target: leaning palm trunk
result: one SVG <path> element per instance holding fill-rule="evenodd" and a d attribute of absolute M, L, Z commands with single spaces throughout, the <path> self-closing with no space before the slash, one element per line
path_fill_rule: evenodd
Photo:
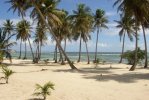
<path fill-rule="evenodd" d="M 88 63 L 86 64 L 90 64 L 89 54 L 87 44 L 87 42 L 85 40 L 86 50 L 88 59 Z"/>
<path fill-rule="evenodd" d="M 63 65 L 65 64 L 62 54 L 61 50 L 59 48 L 60 57 L 59 62 L 60 60 L 62 66 Z"/>
<path fill-rule="evenodd" d="M 72 69 L 78 70 L 77 69 L 70 60 L 64 51 L 59 42 L 55 35 L 55 33 L 54 35 L 52 31 L 51 33 L 53 36 L 59 48 L 63 54 L 66 58 L 71 68 Z M 49 25 L 46 21 L 43 15 L 38 7 L 34 2 L 33 4 L 34 6 L 38 12 L 43 21 L 49 30 L 50 32 L 51 30 L 51 29 Z"/>
<path fill-rule="evenodd" d="M 79 57 L 77 62 L 80 62 L 81 58 L 81 43 L 82 45 L 81 41 L 82 43 L 81 39 L 81 35 L 80 38 L 80 42 L 79 53 Z"/>
<path fill-rule="evenodd" d="M 60 56 L 59 63 L 60 61 L 63 66 L 65 64 L 62 53 L 60 49 L 59 50 Z M 61 45 L 61 40 L 60 43 Z"/>
<path fill-rule="evenodd" d="M 122 50 L 121 57 L 119 63 L 123 63 L 122 62 L 123 57 L 122 56 L 124 52 L 125 40 L 125 32 L 123 38 Z"/>
<path fill-rule="evenodd" d="M 25 55 L 23 59 L 26 59 L 26 54 L 27 50 L 26 45 L 26 40 L 25 42 Z"/>
<path fill-rule="evenodd" d="M 55 63 L 57 63 L 57 45 L 56 43 L 55 50 L 55 58 L 54 56 L 55 60 Z"/>
<path fill-rule="evenodd" d="M 28 40 L 31 51 L 33 59 L 34 61 L 34 54 L 32 48 L 29 37 L 28 36 Z"/>
<path fill-rule="evenodd" d="M 138 48 L 138 32 L 136 28 L 136 37 L 135 35 L 136 39 L 136 43 L 135 52 L 134 63 L 130 69 L 129 71 L 134 71 L 137 65 L 138 57 L 137 58 L 138 54 L 137 56 Z"/>
<path fill-rule="evenodd" d="M 147 51 L 147 47 L 146 36 L 144 26 L 142 23 L 143 34 L 144 36 L 145 49 L 145 63 L 144 68 L 147 68 L 148 64 L 148 58 Z"/>
<path fill-rule="evenodd" d="M 96 43 L 96 47 L 95 51 L 96 49 L 95 54 L 95 60 L 94 60 L 96 63 L 97 59 L 97 51 L 98 41 L 99 29 L 98 27 L 97 34 L 97 38 Z"/>
<path fill-rule="evenodd" d="M 66 37 L 64 40 L 64 50 L 66 53 Z M 66 62 L 66 58 L 65 56 L 65 60 Z"/>
<path fill-rule="evenodd" d="M 21 38 L 20 47 L 20 53 L 18 59 L 22 58 L 21 57 L 22 45 L 22 40 Z"/>

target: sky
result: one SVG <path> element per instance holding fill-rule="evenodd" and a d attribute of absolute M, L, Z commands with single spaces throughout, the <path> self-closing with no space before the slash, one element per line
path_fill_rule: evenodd
<path fill-rule="evenodd" d="M 76 9 L 78 4 L 83 3 L 87 6 L 91 8 L 93 14 L 94 12 L 95 14 L 96 9 L 103 9 L 106 13 L 106 17 L 107 17 L 109 21 L 107 25 L 110 28 L 106 29 L 103 29 L 99 34 L 98 52 L 121 52 L 122 43 L 120 41 L 119 34 L 118 36 L 119 31 L 120 30 L 115 27 L 118 24 L 113 21 L 115 20 L 119 20 L 119 15 L 116 7 L 113 7 L 113 4 L 115 0 L 61 0 L 61 1 L 58 6 L 58 8 L 67 10 L 70 13 L 68 14 L 72 14 L 74 9 L 75 11 Z M 10 4 L 7 4 L 4 2 L 8 0 L 0 0 L 0 26 L 2 27 L 3 24 L 6 19 L 9 19 L 13 21 L 15 25 L 18 21 L 22 20 L 21 19 L 17 13 L 13 13 L 12 11 L 7 12 L 10 6 Z M 95 32 L 90 33 L 91 35 L 91 40 L 88 41 L 88 47 L 90 52 L 94 52 L 95 50 L 95 45 L 97 30 L 93 31 Z M 79 41 L 73 41 L 67 43 L 67 48 L 66 50 L 70 52 L 78 52 L 79 48 Z M 44 51 L 53 52 L 54 50 L 55 42 L 52 42 L 49 35 L 49 38 L 46 45 L 41 49 Z M 126 38 L 125 47 L 125 51 L 128 50 L 134 50 L 135 46 L 135 40 L 134 38 L 134 42 L 130 42 L 127 36 Z M 140 46 L 143 50 L 144 49 L 144 45 L 143 34 L 141 30 L 139 33 L 139 48 Z M 19 41 L 17 41 L 17 45 L 11 48 L 17 51 L 19 51 Z M 149 30 L 146 30 L 147 43 L 149 43 L 149 34 Z M 30 21 L 31 23 L 33 22 L 29 17 L 29 11 L 28 13 L 25 18 L 25 19 Z M 86 51 L 85 46 L 85 45 L 83 42 L 82 51 L 84 52 Z M 12 41 L 16 41 L 16 39 L 14 37 Z M 31 41 L 33 41 L 33 38 L 31 38 Z M 62 47 L 64 43 L 62 41 Z M 149 48 L 149 44 L 148 45 L 148 50 Z M 29 44 L 28 47 L 29 49 Z"/>

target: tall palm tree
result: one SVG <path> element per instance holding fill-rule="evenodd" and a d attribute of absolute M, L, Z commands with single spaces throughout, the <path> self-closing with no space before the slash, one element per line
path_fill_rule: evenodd
<path fill-rule="evenodd" d="M 121 56 L 119 63 L 122 63 L 122 56 L 124 52 L 125 42 L 125 35 L 127 34 L 131 42 L 132 40 L 133 42 L 133 36 L 132 35 L 134 34 L 134 30 L 133 26 L 134 24 L 134 20 L 132 19 L 128 16 L 123 16 L 125 17 L 119 16 L 121 17 L 120 21 L 114 21 L 117 22 L 118 25 L 115 27 L 120 28 L 119 34 L 120 38 L 120 42 L 122 37 L 123 37 L 122 49 Z"/>
<path fill-rule="evenodd" d="M 3 28 L 0 28 L 0 64 L 3 60 L 3 56 L 5 53 L 5 49 L 7 49 L 7 48 L 12 46 L 16 44 L 16 42 L 10 42 L 11 38 L 16 34 L 10 34 L 9 37 L 8 37 Z"/>
<path fill-rule="evenodd" d="M 36 12 L 37 11 L 38 14 L 42 22 L 45 24 L 49 31 L 51 31 L 51 29 L 52 25 L 55 25 L 53 24 L 49 24 L 49 22 L 54 23 L 56 21 L 58 22 L 59 21 L 57 16 L 52 12 L 56 10 L 56 8 L 56 7 L 59 2 L 59 0 L 23 0 L 24 1 L 20 0 L 18 1 L 20 2 L 16 2 L 19 0 L 10 0 L 9 3 L 11 3 L 12 7 L 14 5 L 13 2 L 15 2 L 19 3 L 17 7 L 21 7 L 20 6 L 28 8 L 29 7 L 33 8 Z M 69 64 L 72 69 L 77 70 L 77 69 L 72 63 L 64 51 L 55 35 L 51 32 L 51 33 L 54 37 L 58 46 L 59 47 L 66 58 Z M 48 13 L 48 16 L 47 14 L 45 15 L 43 11 L 40 9 L 45 7 L 47 6 L 47 9 L 44 11 L 48 11 L 52 13 Z M 47 20 L 47 16 L 48 18 L 48 23 Z M 51 8 L 55 8 L 55 9 L 51 9 Z M 25 1 L 25 3 L 23 2 Z M 51 3 L 48 3 L 49 2 Z M 25 5 L 22 5 L 23 4 Z"/>
<path fill-rule="evenodd" d="M 52 31 L 51 29 L 53 26 L 51 25 L 55 25 L 51 23 L 54 22 L 59 22 L 59 18 L 53 13 L 52 14 L 52 10 L 55 10 L 53 9 L 55 8 L 56 11 L 56 7 L 59 2 L 59 0 L 48 0 L 51 1 L 50 4 L 46 5 L 47 4 L 47 0 L 41 0 L 40 2 L 40 0 L 36 2 L 35 1 L 31 1 L 33 7 L 35 8 L 39 15 L 43 23 L 45 24 L 49 31 Z M 71 68 L 71 69 L 76 70 L 77 70 L 77 69 L 70 60 L 64 51 L 60 44 L 58 39 L 56 38 L 55 34 L 52 33 L 54 32 L 51 32 L 51 33 L 55 40 L 57 44 L 57 45 L 61 50 L 63 54 L 66 58 Z M 41 11 L 40 7 L 46 7 L 44 6 L 48 6 L 48 9 L 45 11 L 49 11 L 47 10 L 49 9 L 51 13 L 48 13 L 47 18 L 48 16 L 48 23 L 45 18 L 47 16 L 44 16 L 44 15 Z M 59 12 L 58 10 L 57 14 Z M 52 8 L 54 8 L 52 9 L 51 8 Z"/>
<path fill-rule="evenodd" d="M 79 4 L 76 11 L 73 11 L 73 15 L 70 15 L 69 17 L 72 21 L 73 27 L 74 39 L 77 40 L 78 40 L 79 37 L 80 39 L 79 55 L 78 62 L 80 62 L 81 58 L 81 49 L 82 39 L 83 39 L 85 43 L 86 43 L 88 39 L 86 39 L 90 36 L 89 33 L 90 33 L 92 29 L 92 25 L 93 19 L 91 12 L 91 9 L 84 4 Z M 88 56 L 88 64 L 89 62 L 89 54 Z M 88 55 L 88 52 L 87 53 Z"/>
<path fill-rule="evenodd" d="M 37 45 L 37 49 L 38 53 L 37 52 L 38 56 L 37 58 L 40 59 L 41 55 L 41 47 L 43 46 L 47 39 L 46 32 L 46 30 L 44 26 L 38 25 L 36 28 L 35 39 L 36 40 L 34 40 Z"/>
<path fill-rule="evenodd" d="M 97 61 L 97 49 L 98 43 L 99 31 L 101 31 L 103 27 L 104 28 L 108 28 L 106 25 L 107 22 L 108 24 L 108 21 L 106 17 L 105 16 L 105 11 L 101 9 L 97 9 L 96 12 L 95 16 L 94 17 L 94 24 L 95 22 L 94 26 L 96 30 L 97 28 L 97 36 L 96 43 L 95 56 L 95 60 L 93 61 Z"/>
<path fill-rule="evenodd" d="M 28 40 L 30 47 L 33 59 L 34 59 L 34 55 L 32 49 L 31 42 L 30 44 L 30 39 L 29 39 L 31 35 L 30 34 L 31 30 L 31 26 L 29 22 L 25 20 L 20 21 L 17 25 L 17 39 L 21 39 L 21 40 L 26 42 Z M 27 56 L 23 57 L 26 58 L 26 57 Z M 26 45 L 26 44 L 25 43 L 25 45 Z M 25 47 L 26 49 L 26 46 Z M 25 50 L 25 52 L 26 52 L 26 51 Z"/>
<path fill-rule="evenodd" d="M 124 15 L 128 15 L 134 18 L 135 22 L 136 30 L 136 47 L 135 52 L 136 50 L 135 57 L 135 61 L 133 65 L 130 69 L 130 71 L 136 70 L 135 69 L 135 68 L 137 64 L 137 57 L 138 41 L 137 42 L 138 34 L 138 28 L 136 27 L 140 27 L 138 26 L 143 25 L 142 23 L 148 19 L 149 11 L 149 1 L 147 0 L 116 0 L 116 3 L 115 1 L 114 5 L 118 5 L 118 11 L 122 12 Z M 147 52 L 147 49 L 145 46 L 145 51 Z M 143 33 L 145 34 L 145 30 Z M 146 54 L 147 57 L 147 54 L 146 52 Z M 144 36 L 145 38 L 145 35 Z M 146 58 L 148 57 L 145 58 L 148 59 Z"/>
<path fill-rule="evenodd" d="M 0 28 L 0 47 L 1 49 L 5 49 L 12 46 L 16 44 L 16 42 L 10 42 L 10 39 L 16 34 L 12 34 L 8 37 L 6 33 L 5 34 L 6 30 L 5 32 L 4 30 Z"/>
<path fill-rule="evenodd" d="M 3 27 L 4 25 L 3 29 L 4 27 L 4 31 L 7 35 L 7 37 L 9 37 L 13 31 L 14 29 L 13 21 L 12 21 L 8 19 L 7 19 L 5 23 L 4 21 Z M 8 49 L 8 48 L 7 47 L 7 49 Z"/>
<path fill-rule="evenodd" d="M 8 11 L 13 10 L 13 12 L 16 12 L 17 10 L 18 16 L 21 16 L 23 21 L 24 20 L 24 22 L 25 22 L 24 16 L 26 16 L 26 14 L 25 13 L 28 8 L 31 7 L 31 5 L 27 3 L 28 0 L 8 0 L 8 1 L 6 1 L 6 3 L 10 3 L 11 4 L 11 7 L 8 9 Z M 34 60 L 34 56 L 29 38 L 28 39 L 30 46 L 32 54 Z M 21 40 L 20 49 L 21 49 L 22 40 Z M 19 59 L 21 57 L 21 53 L 20 53 Z M 25 23 L 24 24 L 25 24 Z M 25 25 L 24 25 L 25 26 Z M 21 52 L 21 51 L 20 52 Z"/>

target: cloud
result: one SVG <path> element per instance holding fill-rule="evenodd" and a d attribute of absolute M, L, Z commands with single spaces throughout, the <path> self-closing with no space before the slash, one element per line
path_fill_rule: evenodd
<path fill-rule="evenodd" d="M 113 16 L 117 15 L 117 13 L 115 12 L 106 12 L 106 16 L 110 17 Z"/>

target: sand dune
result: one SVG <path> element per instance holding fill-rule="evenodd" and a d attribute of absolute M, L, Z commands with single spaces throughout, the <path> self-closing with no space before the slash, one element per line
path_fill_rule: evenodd
<path fill-rule="evenodd" d="M 34 64 L 29 60 L 13 60 L 13 63 L 8 67 L 11 69 L 16 72 L 10 77 L 9 84 L 3 84 L 4 80 L 0 80 L 0 100 L 38 100 L 37 97 L 31 95 L 34 93 L 35 85 L 36 83 L 43 84 L 49 81 L 53 82 L 55 85 L 55 89 L 50 96 L 47 97 L 47 100 L 148 100 L 149 96 L 149 70 L 147 69 L 143 69 L 138 66 L 138 68 L 133 72 L 129 72 L 128 69 L 131 65 L 119 64 L 112 64 L 112 68 L 111 69 L 109 64 L 102 65 L 98 65 L 98 67 L 94 69 L 95 65 L 93 64 L 87 65 L 86 62 L 78 63 L 75 64 L 76 67 L 82 70 L 81 72 L 72 72 L 67 64 L 62 66 L 63 65 L 56 64 L 51 62 L 46 65 L 45 64 L 41 62 L 40 64 Z M 0 73 L 0 78 L 2 75 L 2 73 Z M 5 62 L 8 63 L 7 59 Z"/>

